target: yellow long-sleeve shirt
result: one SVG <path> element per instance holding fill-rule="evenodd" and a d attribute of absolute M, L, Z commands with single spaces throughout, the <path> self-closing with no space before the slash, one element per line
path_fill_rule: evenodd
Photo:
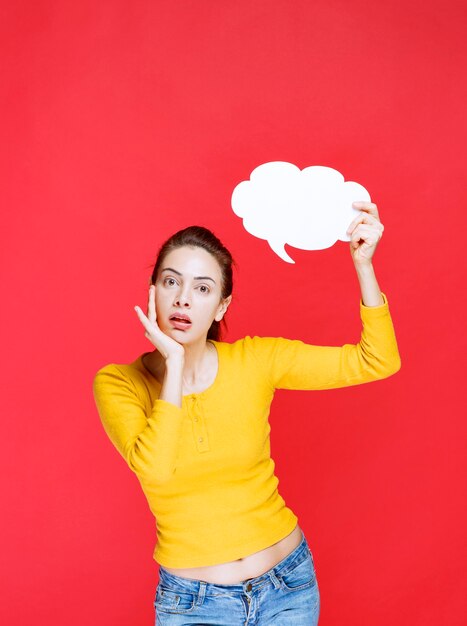
<path fill-rule="evenodd" d="M 384 304 L 367 308 L 360 298 L 360 314 L 363 326 L 360 343 L 340 346 L 318 346 L 280 337 L 247 336 L 232 343 L 211 340 L 217 349 L 219 365 L 216 380 L 205 391 L 183 396 L 182 408 L 158 398 L 162 386 L 142 364 L 142 355 L 129 364 L 108 364 L 95 374 L 93 390 L 98 412 L 107 435 L 138 478 L 156 520 L 156 544 L 153 557 L 162 566 L 178 568 L 208 566 L 238 559 L 268 547 L 291 533 L 299 520 L 278 492 L 273 460 L 270 456 L 270 426 L 268 418 L 275 389 L 321 390 L 361 384 L 388 377 L 400 370 L 401 362 L 387 298 L 383 292 Z"/>

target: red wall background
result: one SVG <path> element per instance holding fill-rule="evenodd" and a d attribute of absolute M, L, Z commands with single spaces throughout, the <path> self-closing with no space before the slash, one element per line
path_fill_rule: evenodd
<path fill-rule="evenodd" d="M 324 392 L 278 391 L 271 410 L 271 445 L 282 496 L 298 516 L 314 555 L 321 595 L 320 626 L 465 625 L 467 610 L 466 480 L 465 369 L 465 206 L 466 13 L 465 2 L 331 0 L 320 3 L 303 1 L 31 1 L 17 0 L 1 5 L 2 106 L 1 191 L 2 198 L 1 257 L 2 434 L 1 623 L 46 626 L 148 626 L 154 623 L 153 600 L 159 572 L 153 556 L 155 525 L 137 481 L 108 440 L 99 421 L 90 388 L 95 371 L 108 362 L 128 362 L 151 347 L 132 307 L 146 305 L 147 283 L 159 244 L 172 233 L 192 223 L 210 227 L 231 250 L 238 264 L 227 342 L 248 334 L 285 336 L 323 345 L 339 345 L 360 340 L 359 288 L 347 242 L 323 251 L 288 250 L 297 264 L 283 263 L 263 241 L 248 234 L 229 206 L 232 189 L 258 165 L 269 160 L 287 160 L 301 167 L 326 164 L 365 186 L 378 206 L 385 232 L 373 259 L 378 281 L 389 300 L 403 365 L 395 376 L 370 384 Z"/>

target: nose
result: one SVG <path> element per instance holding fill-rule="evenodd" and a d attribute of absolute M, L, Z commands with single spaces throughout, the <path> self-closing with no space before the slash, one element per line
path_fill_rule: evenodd
<path fill-rule="evenodd" d="M 189 292 L 189 287 L 187 286 L 186 288 L 181 290 L 177 295 L 175 302 L 176 305 L 189 308 L 191 306 Z"/>

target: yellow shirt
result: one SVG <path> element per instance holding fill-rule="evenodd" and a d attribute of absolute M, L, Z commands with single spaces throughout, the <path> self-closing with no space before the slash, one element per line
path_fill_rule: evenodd
<path fill-rule="evenodd" d="M 144 367 L 140 356 L 130 364 L 108 364 L 95 374 L 93 390 L 98 412 L 107 435 L 138 478 L 156 522 L 156 544 L 153 557 L 161 566 L 187 568 L 213 565 L 238 559 L 266 548 L 288 535 L 297 524 L 298 518 L 286 505 L 277 488 L 278 483 L 270 453 L 270 426 L 268 418 L 275 389 L 320 390 L 356 385 L 386 378 L 400 370 L 401 362 L 386 295 L 382 294 L 385 304 L 367 308 L 360 299 L 360 315 L 363 324 L 360 343 L 340 346 L 315 346 L 294 338 L 246 336 L 231 343 L 211 340 L 217 350 L 219 364 L 217 376 L 212 385 L 202 392 L 183 396 L 182 408 L 158 398 L 162 386 Z"/>

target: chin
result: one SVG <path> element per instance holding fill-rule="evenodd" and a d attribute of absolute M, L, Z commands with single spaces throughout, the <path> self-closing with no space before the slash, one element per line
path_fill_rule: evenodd
<path fill-rule="evenodd" d="M 171 335 L 169 336 L 173 337 L 178 341 L 185 339 L 183 338 L 187 338 L 190 336 L 186 330 L 183 330 L 177 329 L 171 326 L 169 326 L 167 330 L 162 332 Z"/>
<path fill-rule="evenodd" d="M 205 334 L 200 334 L 196 336 L 189 331 L 193 330 L 185 331 L 177 329 L 170 327 L 168 334 L 174 339 L 178 342 L 182 344 L 188 344 L 195 343 L 204 337 L 206 340 L 207 336 L 208 330 L 206 330 Z"/>

